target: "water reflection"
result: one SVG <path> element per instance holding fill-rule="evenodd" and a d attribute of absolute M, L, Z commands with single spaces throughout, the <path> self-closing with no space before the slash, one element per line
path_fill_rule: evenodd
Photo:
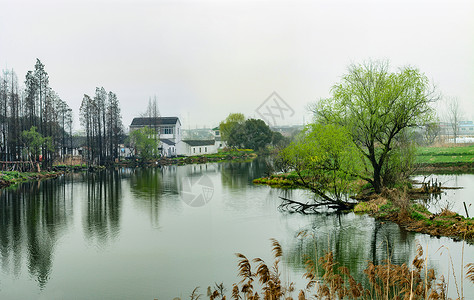
<path fill-rule="evenodd" d="M 83 226 L 86 238 L 90 241 L 94 241 L 99 245 L 104 245 L 118 236 L 120 229 L 121 201 L 122 192 L 121 181 L 121 172 L 117 169 L 91 173 L 87 174 L 85 181 L 87 185 L 87 201 L 85 211 L 83 218 Z"/>
<path fill-rule="evenodd" d="M 470 217 L 474 216 L 474 199 L 472 195 L 474 191 L 474 174 L 433 174 L 426 176 L 420 175 L 412 178 L 419 182 L 427 182 L 429 181 L 440 182 L 443 187 L 448 187 L 452 189 L 443 189 L 443 193 L 439 194 L 433 195 L 427 199 L 420 199 L 426 207 L 433 213 L 438 213 L 447 208 L 448 209 L 466 217 L 466 210 Z M 466 209 L 464 208 L 464 202 L 466 203 Z"/>
<path fill-rule="evenodd" d="M 287 262 L 294 268 L 304 272 L 306 259 L 310 258 L 314 260 L 323 256 L 327 251 L 332 251 L 338 266 L 347 266 L 356 280 L 360 282 L 367 282 L 364 273 L 368 263 L 381 264 L 389 258 L 391 262 L 397 264 L 410 263 L 409 259 L 415 251 L 415 234 L 407 232 L 399 228 L 396 224 L 377 221 L 367 216 L 349 213 L 329 216 L 322 214 L 314 215 L 310 226 L 305 229 L 306 236 L 295 240 L 290 246 L 288 251 Z"/>
<path fill-rule="evenodd" d="M 52 268 L 55 246 L 58 240 L 66 231 L 72 220 L 72 214 L 73 202 L 66 195 L 70 187 L 64 184 L 64 178 L 39 182 L 22 184 L 15 190 L 0 190 L 0 220 L 1 224 L 0 237 L 0 255 L 2 270 L 7 273 L 12 273 L 19 277 L 22 267 L 22 262 L 26 260 L 27 268 L 31 276 L 35 277 L 41 289 L 46 285 Z"/>
<path fill-rule="evenodd" d="M 251 257 L 259 257 L 268 250 L 268 239 L 273 237 L 282 242 L 285 262 L 290 265 L 289 273 L 299 275 L 304 272 L 304 256 L 322 256 L 325 250 L 333 251 L 339 263 L 348 267 L 359 280 L 369 260 L 379 265 L 390 254 L 392 262 L 399 264 L 409 262 L 415 251 L 415 239 L 424 236 L 405 232 L 395 224 L 378 222 L 367 216 L 351 214 L 333 214 L 303 215 L 278 212 L 279 195 L 303 202 L 310 201 L 312 194 L 306 191 L 272 189 L 266 186 L 251 185 L 251 180 L 264 174 L 266 166 L 264 161 L 256 160 L 247 163 L 202 164 L 156 168 L 119 169 L 93 173 L 71 174 L 59 179 L 21 185 L 17 190 L 0 190 L 0 268 L 0 298 L 39 298 L 50 299 L 58 291 L 86 299 L 150 299 L 154 298 L 171 299 L 198 285 L 206 286 L 217 280 L 229 284 L 235 281 L 235 251 L 241 252 Z M 182 200 L 181 194 L 186 182 L 195 181 L 204 175 L 211 179 L 214 186 L 213 200 L 204 207 L 191 207 Z M 453 253 L 461 253 L 460 246 L 447 239 L 426 238 L 422 245 L 430 244 L 431 257 L 440 246 L 438 241 L 449 247 Z M 303 228 L 316 238 L 299 239 L 294 236 Z M 472 247 L 466 244 L 464 258 L 466 262 L 473 262 Z M 441 274 L 446 274 L 447 260 L 441 257 L 438 263 Z M 204 270 L 197 278 L 192 270 Z M 461 266 L 454 256 L 454 265 Z M 302 276 L 292 276 L 296 280 Z"/>
<path fill-rule="evenodd" d="M 163 191 L 163 171 L 170 175 L 176 172 L 171 168 L 166 168 L 166 170 L 159 168 L 137 168 L 132 171 L 130 179 L 130 187 L 136 203 L 150 216 L 150 221 L 154 228 L 159 228 L 159 214 L 162 203 Z M 168 180 L 167 183 L 167 189 L 173 190 L 173 183 Z"/>
<path fill-rule="evenodd" d="M 253 160 L 249 162 L 234 162 L 222 163 L 218 165 L 218 169 L 221 173 L 221 177 L 222 185 L 230 189 L 239 189 L 246 188 L 252 180 L 260 177 L 266 172 L 267 168 L 266 162 L 264 158 L 259 158 Z"/>

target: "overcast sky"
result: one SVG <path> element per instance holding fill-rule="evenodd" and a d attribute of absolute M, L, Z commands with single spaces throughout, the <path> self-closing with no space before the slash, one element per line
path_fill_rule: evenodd
<path fill-rule="evenodd" d="M 329 95 L 331 86 L 338 82 L 350 63 L 360 63 L 369 59 L 387 59 L 393 68 L 409 65 L 417 67 L 433 81 L 443 95 L 458 98 L 467 119 L 474 119 L 474 1 L 384 1 L 229 1 L 126 1 L 98 0 L 90 1 L 45 1 L 0 0 L 0 69 L 13 68 L 22 82 L 28 69 L 33 71 L 36 57 L 43 62 L 50 77 L 50 85 L 73 109 L 78 130 L 78 111 L 84 94 L 93 95 L 97 86 L 116 93 L 121 103 L 124 124 L 127 128 L 132 119 L 146 109 L 149 98 L 156 95 L 162 116 L 179 116 L 185 128 L 215 126 L 231 112 L 242 112 L 248 117 L 259 117 L 256 111 L 275 90 L 294 112 L 290 118 L 290 110 L 285 111 L 284 119 L 277 120 L 281 124 L 300 124 L 309 119 L 306 109 L 308 104 Z"/>

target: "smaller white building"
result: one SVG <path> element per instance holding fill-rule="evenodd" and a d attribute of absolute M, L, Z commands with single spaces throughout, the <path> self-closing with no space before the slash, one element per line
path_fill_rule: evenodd
<path fill-rule="evenodd" d="M 207 154 L 213 154 L 218 152 L 216 145 L 216 140 L 183 140 L 178 147 L 178 155 L 189 156 L 195 156 Z"/>

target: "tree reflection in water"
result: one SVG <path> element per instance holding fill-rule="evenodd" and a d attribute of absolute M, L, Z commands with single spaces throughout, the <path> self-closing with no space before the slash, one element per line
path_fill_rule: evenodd
<path fill-rule="evenodd" d="M 303 272 L 306 260 L 311 259 L 316 260 L 327 252 L 331 250 L 338 265 L 348 267 L 355 279 L 360 282 L 367 282 L 363 272 L 366 268 L 369 261 L 375 264 L 382 264 L 389 258 L 392 263 L 397 264 L 410 263 L 409 259 L 415 251 L 415 234 L 407 232 L 395 224 L 390 222 L 386 223 L 378 221 L 366 215 L 357 215 L 353 213 L 338 214 L 334 213 L 322 213 L 313 215 L 313 221 L 311 227 L 303 231 L 299 239 L 295 240 L 288 251 L 287 262 L 293 267 Z"/>
<path fill-rule="evenodd" d="M 0 222 L 1 226 L 0 235 L 0 256 L 2 271 L 20 276 L 23 261 L 26 260 L 28 272 L 38 281 L 40 289 L 44 288 L 48 280 L 51 271 L 54 254 L 54 248 L 58 240 L 66 231 L 72 220 L 72 198 L 66 195 L 72 186 L 64 184 L 64 178 L 28 183 L 24 183 L 13 189 L 0 190 Z"/>
<path fill-rule="evenodd" d="M 118 236 L 120 229 L 121 199 L 122 195 L 121 182 L 122 175 L 119 169 L 113 169 L 88 173 L 85 179 L 87 186 L 87 202 L 83 220 L 83 224 L 85 235 L 88 240 L 97 242 L 98 245 L 106 245 L 109 240 L 113 240 Z"/>

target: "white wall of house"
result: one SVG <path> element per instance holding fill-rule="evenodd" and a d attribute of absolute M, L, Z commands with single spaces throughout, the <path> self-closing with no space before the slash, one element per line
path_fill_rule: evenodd
<path fill-rule="evenodd" d="M 173 125 L 160 125 L 160 139 L 168 139 L 173 141 L 176 143 L 180 141 L 181 141 L 182 132 L 181 131 L 181 124 L 179 120 L 179 118 L 177 122 L 177 123 Z"/>
<path fill-rule="evenodd" d="M 171 145 L 167 143 L 163 142 L 161 142 L 161 147 L 159 148 L 162 148 L 161 153 L 162 157 L 173 157 L 177 156 L 177 149 L 176 145 Z"/>
<path fill-rule="evenodd" d="M 219 127 L 215 127 L 212 131 L 212 133 L 214 137 L 215 143 L 215 147 L 218 149 L 223 149 L 227 147 L 227 145 L 225 141 L 223 141 L 221 136 Z"/>
<path fill-rule="evenodd" d="M 208 154 L 213 154 L 218 152 L 215 142 L 203 145 L 191 145 L 189 144 L 185 141 L 181 141 L 181 142 L 178 147 L 178 155 L 191 156 L 196 156 Z"/>

